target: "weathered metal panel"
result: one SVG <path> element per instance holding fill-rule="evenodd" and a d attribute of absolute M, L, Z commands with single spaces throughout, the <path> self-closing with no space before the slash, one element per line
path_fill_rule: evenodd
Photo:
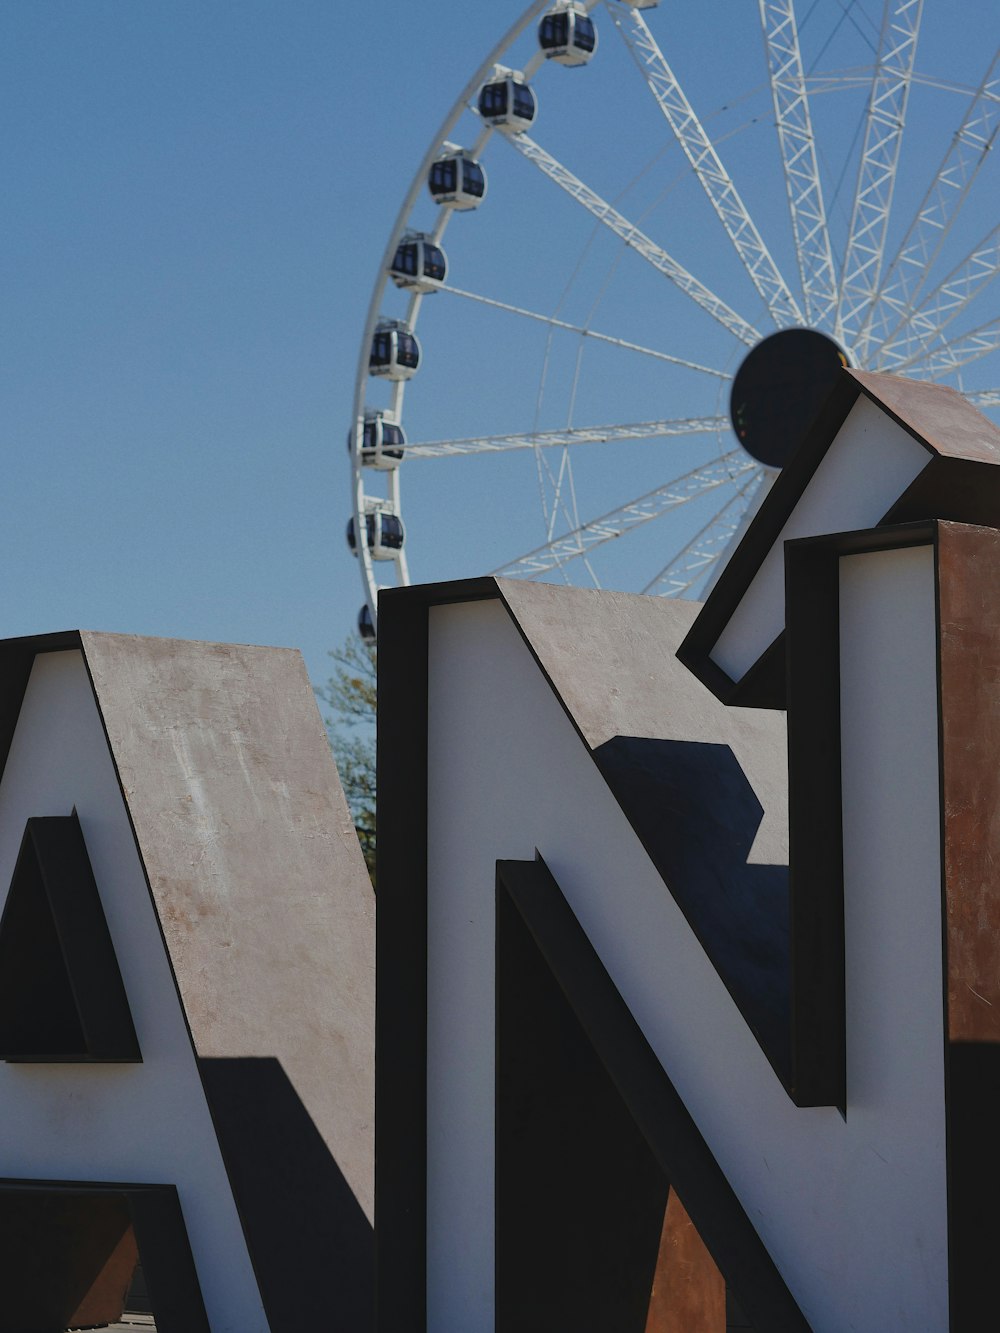
<path fill-rule="evenodd" d="M 1000 531 L 942 523 L 939 528 L 940 669 L 944 845 L 947 922 L 948 998 L 948 1036 L 951 1041 L 1000 1042 L 1000 742 Z"/>
<path fill-rule="evenodd" d="M 1000 1191 L 1000 973 L 1000 616 L 1000 533 L 997 529 L 938 523 L 939 674 L 945 966 L 946 970 L 946 1100 L 948 1120 L 948 1195 L 951 1327 L 959 1329 L 987 1326 L 993 1303 L 993 1271 L 1000 1235 L 995 1199 Z"/>
<path fill-rule="evenodd" d="M 725 1282 L 675 1191 L 671 1190 L 665 1212 L 660 1246 L 650 1299 L 645 1333 L 726 1333 L 727 1322 Z"/>
<path fill-rule="evenodd" d="M 1000 429 L 955 389 L 949 386 L 892 375 L 851 369 L 846 372 L 870 398 L 935 454 L 977 462 L 1000 464 Z"/>
<path fill-rule="evenodd" d="M 277 1057 L 366 1213 L 371 1216 L 373 1195 L 374 897 L 302 659 L 297 651 L 128 636 L 83 633 L 84 652 L 197 1053 L 200 1058 Z"/>
<path fill-rule="evenodd" d="M 618 736 L 729 745 L 764 809 L 764 823 L 756 838 L 752 860 L 762 864 L 787 864 L 785 718 L 775 711 L 726 707 L 717 702 L 676 656 L 677 646 L 702 610 L 698 603 L 604 591 L 600 592 L 500 579 L 496 585 L 515 622 L 581 737 L 593 752 Z"/>

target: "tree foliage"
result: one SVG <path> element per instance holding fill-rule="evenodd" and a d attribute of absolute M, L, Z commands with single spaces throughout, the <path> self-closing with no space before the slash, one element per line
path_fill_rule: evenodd
<path fill-rule="evenodd" d="M 341 647 L 329 653 L 335 667 L 325 686 L 317 687 L 316 693 L 324 707 L 324 720 L 350 810 L 373 885 L 375 878 L 375 789 L 376 647 L 352 633 Z"/>

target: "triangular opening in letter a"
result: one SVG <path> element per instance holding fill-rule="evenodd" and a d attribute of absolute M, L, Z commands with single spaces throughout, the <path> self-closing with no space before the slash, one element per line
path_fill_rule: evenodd
<path fill-rule="evenodd" d="M 118 965 L 78 819 L 74 815 L 28 819 L 0 924 L 0 1059 L 11 1062 L 139 1062 L 141 1057 Z"/>

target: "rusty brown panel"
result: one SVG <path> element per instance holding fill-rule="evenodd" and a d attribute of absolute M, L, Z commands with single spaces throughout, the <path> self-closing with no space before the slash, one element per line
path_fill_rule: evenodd
<path fill-rule="evenodd" d="M 1000 531 L 942 522 L 939 526 L 940 669 L 945 889 L 946 896 L 948 1036 L 951 1041 L 1000 1042 L 1000 743 Z"/>
<path fill-rule="evenodd" d="M 948 386 L 910 379 L 902 376 L 848 369 L 847 374 L 858 383 L 866 394 L 887 410 L 896 421 L 938 455 L 991 464 L 1000 464 L 1000 429 L 967 401 L 961 393 Z"/>
<path fill-rule="evenodd" d="M 726 1333 L 726 1290 L 724 1280 L 675 1191 L 671 1190 L 668 1197 L 645 1329 L 645 1333 Z"/>
<path fill-rule="evenodd" d="M 119 1319 L 124 1311 L 125 1300 L 138 1263 L 138 1250 L 133 1228 L 129 1226 L 112 1250 L 90 1289 L 84 1296 L 69 1322 L 69 1326 L 86 1328 Z"/>
<path fill-rule="evenodd" d="M 64 1194 L 12 1189 L 0 1193 L 0 1333 L 49 1333 L 53 1329 L 76 1328 L 108 1323 L 120 1319 L 138 1257 L 127 1198 L 122 1194 Z"/>

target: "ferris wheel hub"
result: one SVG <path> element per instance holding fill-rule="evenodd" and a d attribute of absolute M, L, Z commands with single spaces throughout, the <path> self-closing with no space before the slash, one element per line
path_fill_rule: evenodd
<path fill-rule="evenodd" d="M 797 327 L 773 333 L 756 344 L 744 358 L 734 378 L 730 396 L 730 421 L 741 446 L 755 459 L 769 468 L 781 468 L 789 461 L 835 383 L 841 370 L 849 364 L 846 354 L 832 338 L 811 328 Z"/>

